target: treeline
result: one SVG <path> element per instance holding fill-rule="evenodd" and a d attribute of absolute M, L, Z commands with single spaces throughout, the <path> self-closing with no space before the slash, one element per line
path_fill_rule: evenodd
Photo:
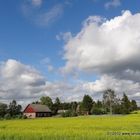
<path fill-rule="evenodd" d="M 33 104 L 40 104 L 47 105 L 52 111 L 52 115 L 60 115 L 64 117 L 69 117 L 83 115 L 92 115 L 113 114 L 128 114 L 131 112 L 139 109 L 135 100 L 130 100 L 124 92 L 122 99 L 121 97 L 121 99 L 116 96 L 115 91 L 111 89 L 108 89 L 104 91 L 102 100 L 100 101 L 94 101 L 91 96 L 85 94 L 81 102 L 61 102 L 59 98 L 57 97 L 53 103 L 52 99 L 49 96 L 41 97 L 39 101 L 33 102 Z M 9 105 L 1 103 L 0 104 L 0 118 L 3 119 L 3 118 L 7 119 L 16 118 L 21 118 L 25 119 L 27 117 L 22 115 L 22 106 L 18 104 L 17 103 L 14 99 Z"/>
<path fill-rule="evenodd" d="M 47 96 L 45 97 L 41 97 L 40 100 L 41 101 L 33 102 L 35 104 L 41 104 L 46 105 L 52 110 L 52 114 L 55 115 L 60 114 L 60 112 L 63 117 L 75 116 L 82 115 L 88 115 L 93 114 L 97 115 L 106 114 L 128 114 L 133 111 L 139 109 L 135 100 L 129 100 L 129 99 L 125 93 L 124 93 L 122 98 L 121 99 L 116 96 L 115 91 L 111 89 L 108 89 L 104 91 L 102 101 L 94 101 L 89 95 L 85 95 L 82 100 L 81 102 L 69 102 L 65 103 L 61 102 L 59 98 L 56 98 L 54 102 L 54 104 L 51 98 Z"/>
<path fill-rule="evenodd" d="M 22 111 L 22 106 L 18 104 L 17 103 L 14 99 L 12 102 L 11 101 L 9 105 L 2 103 L 0 103 L 0 119 L 4 119 L 2 118 L 6 119 L 17 118 L 23 118 L 24 116 L 23 117 L 22 113 L 21 109 Z"/>

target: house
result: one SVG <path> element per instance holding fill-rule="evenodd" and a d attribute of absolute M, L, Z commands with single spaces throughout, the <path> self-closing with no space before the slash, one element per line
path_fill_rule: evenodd
<path fill-rule="evenodd" d="M 28 106 L 24 109 L 23 113 L 26 117 L 27 115 L 27 118 L 31 118 L 44 117 L 50 117 L 52 113 L 51 114 L 51 110 L 45 105 L 37 104 L 31 104 L 27 105 Z"/>
<path fill-rule="evenodd" d="M 58 110 L 57 113 L 60 114 L 67 112 L 69 110 Z"/>

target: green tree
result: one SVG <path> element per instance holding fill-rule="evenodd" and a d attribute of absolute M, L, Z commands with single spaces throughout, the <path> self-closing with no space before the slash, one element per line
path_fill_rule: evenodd
<path fill-rule="evenodd" d="M 95 102 L 96 107 L 101 108 L 103 107 L 102 102 L 98 100 L 96 104 Z"/>
<path fill-rule="evenodd" d="M 137 104 L 135 100 L 132 100 L 131 103 L 131 109 L 132 111 L 137 110 L 138 106 L 137 108 Z"/>
<path fill-rule="evenodd" d="M 103 114 L 105 114 L 106 113 L 104 108 L 103 107 L 102 102 L 98 100 L 98 101 L 93 103 L 92 112 L 91 110 L 92 114 L 98 115 Z"/>
<path fill-rule="evenodd" d="M 82 106 L 82 102 L 80 102 L 77 104 L 76 113 L 79 115 L 83 115 Z"/>
<path fill-rule="evenodd" d="M 4 116 L 7 112 L 7 108 L 8 108 L 7 104 L 1 103 L 0 104 L 0 117 L 4 117 Z"/>
<path fill-rule="evenodd" d="M 71 109 L 71 103 L 65 102 L 63 103 L 61 103 L 60 109 L 64 110 L 68 110 Z"/>
<path fill-rule="evenodd" d="M 58 107 L 59 110 L 61 103 L 61 102 L 59 98 L 58 97 L 55 99 L 55 103 Z"/>
<path fill-rule="evenodd" d="M 53 116 L 54 114 L 55 116 L 60 108 L 61 103 L 59 98 L 57 97 L 55 100 L 54 105 L 53 103 L 52 108 Z"/>
<path fill-rule="evenodd" d="M 118 98 L 117 97 L 113 106 L 113 114 L 122 114 L 122 110 L 121 112 L 122 109 L 121 104 L 121 100 Z"/>
<path fill-rule="evenodd" d="M 87 113 L 87 115 L 91 113 L 91 111 L 93 103 L 93 99 L 88 95 L 84 95 L 82 102 L 82 108 L 85 113 L 86 115 Z"/>
<path fill-rule="evenodd" d="M 20 104 L 19 106 L 15 100 L 14 100 L 9 104 L 8 111 L 8 112 L 12 117 L 17 115 L 21 114 L 21 110 L 22 108 Z"/>
<path fill-rule="evenodd" d="M 71 109 L 73 112 L 77 112 L 76 111 L 78 104 L 77 102 L 71 102 Z"/>
<path fill-rule="evenodd" d="M 109 111 L 111 115 L 113 112 L 113 107 L 115 103 L 116 99 L 115 91 L 111 89 L 107 89 L 106 91 L 105 89 L 103 96 L 103 100 L 104 106 L 107 112 Z"/>
<path fill-rule="evenodd" d="M 44 96 L 40 98 L 41 104 L 43 105 L 47 105 L 51 110 L 53 105 L 52 99 L 48 96 L 44 97 Z"/>
<path fill-rule="evenodd" d="M 124 92 L 123 97 L 121 101 L 121 105 L 122 109 L 120 110 L 122 110 L 122 114 L 129 114 L 131 110 L 131 103 L 126 94 Z"/>

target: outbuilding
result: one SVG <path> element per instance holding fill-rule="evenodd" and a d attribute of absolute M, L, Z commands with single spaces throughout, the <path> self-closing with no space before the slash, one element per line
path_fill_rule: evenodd
<path fill-rule="evenodd" d="M 44 117 L 50 117 L 52 113 L 48 106 L 39 104 L 31 104 L 27 105 L 28 106 L 24 109 L 23 113 L 26 117 L 27 115 L 27 118 L 31 118 Z"/>

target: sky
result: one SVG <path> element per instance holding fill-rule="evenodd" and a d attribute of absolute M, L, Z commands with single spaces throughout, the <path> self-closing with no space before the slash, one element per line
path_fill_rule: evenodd
<path fill-rule="evenodd" d="M 0 3 L 0 102 L 5 102 L 7 103 L 14 99 L 17 100 L 20 104 L 25 105 L 34 101 L 39 100 L 41 96 L 49 96 L 54 100 L 57 96 L 63 101 L 80 101 L 85 94 L 89 94 L 95 100 L 102 100 L 103 90 L 110 88 L 114 90 L 120 99 L 125 91 L 130 99 L 135 99 L 140 104 L 140 39 L 140 1 L 136 0 L 11 0 L 1 0 Z"/>

